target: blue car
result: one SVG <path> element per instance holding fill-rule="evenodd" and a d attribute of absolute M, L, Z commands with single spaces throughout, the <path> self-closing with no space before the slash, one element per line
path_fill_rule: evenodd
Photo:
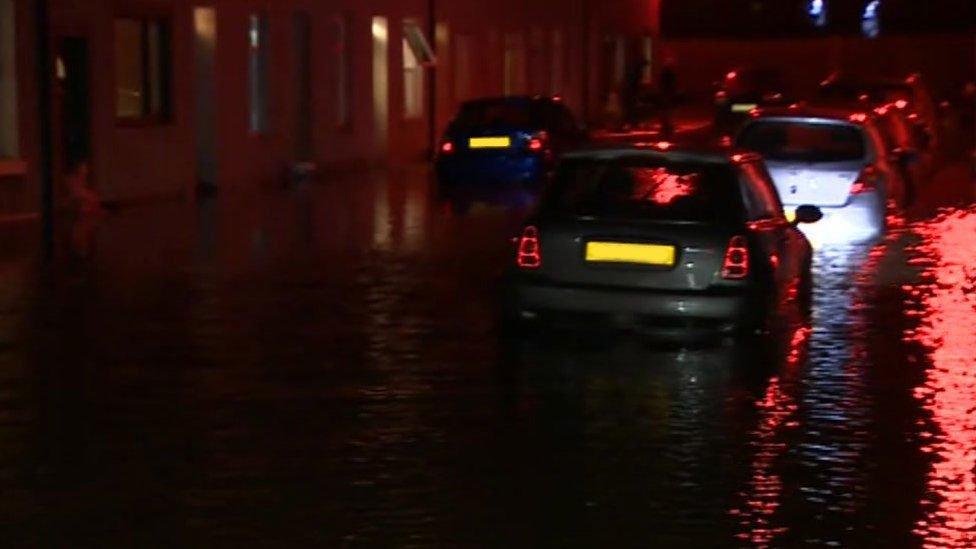
<path fill-rule="evenodd" d="M 464 103 L 440 142 L 436 159 L 436 173 L 441 190 L 451 190 L 459 186 L 485 184 L 516 184 L 539 185 L 545 180 L 560 153 L 584 141 L 586 135 L 570 111 L 556 97 L 508 97 L 481 99 Z"/>

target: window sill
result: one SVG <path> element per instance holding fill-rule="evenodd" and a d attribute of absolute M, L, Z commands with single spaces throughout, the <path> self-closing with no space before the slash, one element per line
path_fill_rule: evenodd
<path fill-rule="evenodd" d="M 28 166 L 26 161 L 18 159 L 0 159 L 0 177 L 9 177 L 22 176 L 26 175 Z"/>

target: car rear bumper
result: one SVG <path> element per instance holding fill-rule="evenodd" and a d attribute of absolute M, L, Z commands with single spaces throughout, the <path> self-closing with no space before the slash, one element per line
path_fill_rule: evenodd
<path fill-rule="evenodd" d="M 548 170 L 545 158 L 536 155 L 490 154 L 472 154 L 460 153 L 455 156 L 447 158 L 443 157 L 437 160 L 436 167 L 439 182 L 448 185 L 488 183 L 540 183 Z"/>
<path fill-rule="evenodd" d="M 570 286 L 559 286 L 536 282 L 518 281 L 509 285 L 506 297 L 507 316 L 518 319 L 552 321 L 610 319 L 636 327 L 665 331 L 685 332 L 689 330 L 724 333 L 732 333 L 755 328 L 765 312 L 763 302 L 746 290 L 735 292 L 667 292 L 647 290 L 616 289 Z"/>

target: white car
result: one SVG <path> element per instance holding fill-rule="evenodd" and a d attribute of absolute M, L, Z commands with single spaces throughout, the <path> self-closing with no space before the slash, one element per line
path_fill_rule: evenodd
<path fill-rule="evenodd" d="M 898 167 L 900 162 L 910 162 L 911 158 L 903 158 L 900 150 L 887 151 L 884 139 L 876 123 L 875 113 L 850 109 L 822 108 L 795 105 L 790 107 L 755 111 L 739 131 L 735 141 L 735 147 L 760 153 L 763 157 L 789 217 L 798 205 L 817 205 L 825 215 L 821 222 L 802 227 L 813 244 L 868 242 L 885 234 L 889 201 L 899 206 L 904 202 L 905 184 Z"/>

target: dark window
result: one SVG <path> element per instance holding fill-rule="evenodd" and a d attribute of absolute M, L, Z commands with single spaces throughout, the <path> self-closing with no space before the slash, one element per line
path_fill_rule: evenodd
<path fill-rule="evenodd" d="M 673 162 L 643 157 L 607 160 L 573 160 L 562 163 L 551 189 L 543 201 L 542 211 L 550 215 L 577 217 L 595 217 L 607 219 L 648 220 L 730 223 L 741 220 L 742 204 L 735 171 L 727 165 L 695 162 Z"/>
<path fill-rule="evenodd" d="M 462 131 L 483 128 L 510 129 L 532 129 L 541 128 L 544 124 L 544 118 L 543 113 L 529 102 L 509 101 L 484 101 L 464 104 L 454 124 L 455 129 Z"/>
<path fill-rule="evenodd" d="M 168 21 L 163 20 L 128 18 L 117 18 L 114 23 L 115 41 L 116 117 L 121 120 L 149 120 L 164 121 L 170 117 L 170 34 Z"/>
<path fill-rule="evenodd" d="M 749 163 L 742 166 L 742 190 L 748 219 L 752 221 L 758 220 L 783 218 L 783 209 L 778 195 L 767 171 L 762 164 Z"/>
<path fill-rule="evenodd" d="M 748 125 L 739 136 L 737 146 L 758 152 L 768 160 L 781 161 L 826 162 L 862 160 L 866 153 L 863 133 L 858 127 L 846 124 L 794 122 L 790 121 L 760 121 Z"/>

